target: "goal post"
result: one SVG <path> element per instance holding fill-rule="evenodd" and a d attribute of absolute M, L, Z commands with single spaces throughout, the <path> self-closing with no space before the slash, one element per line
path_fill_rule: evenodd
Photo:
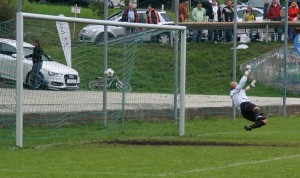
<path fill-rule="evenodd" d="M 104 25 L 111 26 L 119 26 L 131 28 L 143 28 L 152 29 L 167 30 L 171 31 L 173 30 L 180 31 L 180 68 L 180 103 L 179 110 L 180 114 L 179 123 L 179 135 L 183 136 L 185 132 L 184 128 L 185 116 L 185 93 L 186 71 L 186 26 L 166 25 L 149 24 L 137 23 L 119 22 L 102 20 L 98 20 L 82 18 L 67 17 L 37 14 L 30 13 L 18 12 L 17 15 L 17 61 L 18 59 L 17 66 L 18 71 L 16 78 L 17 78 L 16 93 L 16 144 L 19 148 L 23 146 L 23 82 L 23 62 L 22 64 L 23 56 L 23 47 L 24 31 L 23 27 L 24 19 L 32 19 L 41 20 L 56 21 L 77 23 L 90 24 Z"/>

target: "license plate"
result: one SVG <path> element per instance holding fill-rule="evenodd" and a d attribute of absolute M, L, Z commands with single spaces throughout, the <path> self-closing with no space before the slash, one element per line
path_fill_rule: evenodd
<path fill-rule="evenodd" d="M 75 79 L 67 79 L 67 83 L 69 84 L 72 84 L 77 83 L 77 80 Z"/>

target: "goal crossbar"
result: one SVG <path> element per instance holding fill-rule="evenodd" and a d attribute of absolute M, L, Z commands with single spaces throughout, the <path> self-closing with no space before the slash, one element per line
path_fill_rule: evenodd
<path fill-rule="evenodd" d="M 128 27 L 133 28 L 131 27 L 138 28 L 145 28 L 156 29 L 175 30 L 186 30 L 186 26 L 179 26 L 171 25 L 165 24 L 167 25 L 153 24 L 137 23 L 123 22 L 119 22 L 102 20 L 90 19 L 84 18 L 66 17 L 60 16 L 46 15 L 30 13 L 22 13 L 22 16 L 25 18 L 36 19 L 45 20 L 60 21 L 64 22 L 68 22 L 85 23 L 102 25 L 117 26 L 121 26 Z"/>

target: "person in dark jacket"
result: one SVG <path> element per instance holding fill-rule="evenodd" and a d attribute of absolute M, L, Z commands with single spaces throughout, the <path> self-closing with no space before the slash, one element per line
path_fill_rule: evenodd
<path fill-rule="evenodd" d="M 138 15 L 137 11 L 133 8 L 133 4 L 131 3 L 129 3 L 129 5 L 127 9 L 123 11 L 122 17 L 121 21 L 125 22 L 138 23 L 139 21 Z M 126 32 L 127 31 L 129 33 L 134 32 L 134 28 L 127 28 Z"/>
<path fill-rule="evenodd" d="M 33 41 L 35 48 L 34 46 L 33 53 L 24 57 L 27 58 L 32 58 L 32 64 L 33 62 L 32 69 L 32 79 L 30 83 L 31 84 L 30 88 L 34 90 L 41 86 L 41 85 L 48 86 L 49 82 L 46 80 L 39 74 L 43 64 L 42 56 L 43 52 L 43 50 L 41 46 L 39 41 L 38 40 L 34 40 L 34 43 Z"/>
<path fill-rule="evenodd" d="M 225 22 L 233 22 L 234 16 L 234 12 L 232 0 L 228 0 L 227 3 L 227 5 L 223 8 L 222 13 L 223 14 L 222 17 L 222 21 Z M 233 30 L 231 29 L 226 29 L 225 32 L 225 36 L 226 42 L 232 42 Z"/>
<path fill-rule="evenodd" d="M 159 21 L 159 17 L 157 11 L 154 9 L 153 8 L 151 4 L 149 4 L 146 12 L 146 18 L 147 16 L 146 21 L 146 23 L 151 24 L 158 24 L 160 20 Z"/>

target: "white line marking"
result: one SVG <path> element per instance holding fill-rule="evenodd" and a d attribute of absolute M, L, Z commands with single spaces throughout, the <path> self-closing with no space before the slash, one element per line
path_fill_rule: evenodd
<path fill-rule="evenodd" d="M 244 162 L 230 164 L 225 166 L 211 167 L 199 169 L 189 170 L 181 171 L 177 173 L 170 173 L 160 174 L 160 176 L 167 176 L 171 174 L 187 174 L 191 173 L 207 171 L 216 170 L 225 169 L 233 167 L 244 166 L 242 165 L 252 164 L 263 163 L 268 162 L 281 160 L 288 159 L 296 158 L 300 157 L 300 154 L 295 154 L 297 155 L 292 155 L 283 157 L 279 157 L 270 159 L 260 160 L 256 161 Z"/>

